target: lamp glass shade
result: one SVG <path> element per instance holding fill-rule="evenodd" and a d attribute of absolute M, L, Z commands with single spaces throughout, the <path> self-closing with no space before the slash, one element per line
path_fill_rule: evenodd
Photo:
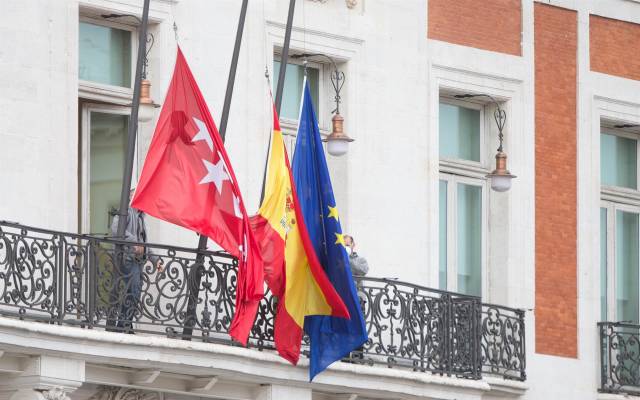
<path fill-rule="evenodd" d="M 348 151 L 349 142 L 347 140 L 335 139 L 327 139 L 327 151 L 333 156 L 341 156 L 347 153 Z"/>
<path fill-rule="evenodd" d="M 495 191 L 500 192 L 504 192 L 508 191 L 511 187 L 511 181 L 514 176 L 508 175 L 493 175 L 490 177 L 491 181 L 491 188 Z"/>
<path fill-rule="evenodd" d="M 155 114 L 155 107 L 153 104 L 147 103 L 143 103 L 141 102 L 139 106 L 138 113 L 138 121 L 141 122 L 148 122 L 152 120 Z"/>

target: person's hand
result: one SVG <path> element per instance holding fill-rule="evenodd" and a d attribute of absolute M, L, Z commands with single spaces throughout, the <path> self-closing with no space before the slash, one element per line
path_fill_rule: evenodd
<path fill-rule="evenodd" d="M 139 256 L 143 255 L 144 251 L 144 247 L 139 245 L 135 246 L 134 245 L 134 250 L 135 254 Z"/>
<path fill-rule="evenodd" d="M 157 271 L 159 272 L 163 272 L 164 270 L 164 263 L 162 259 L 158 259 L 158 260 L 155 265 Z"/>

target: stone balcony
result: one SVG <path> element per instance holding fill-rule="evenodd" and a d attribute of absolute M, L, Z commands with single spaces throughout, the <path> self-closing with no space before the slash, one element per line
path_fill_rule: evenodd
<path fill-rule="evenodd" d="M 290 366 L 273 351 L 273 321 L 276 299 L 268 294 L 262 301 L 247 349 L 232 341 L 227 333 L 234 310 L 236 276 L 235 259 L 222 252 L 204 252 L 203 262 L 198 261 L 196 250 L 162 245 L 147 245 L 147 249 L 164 262 L 161 271 L 146 261 L 139 302 L 126 295 L 127 274 L 118 267 L 130 253 L 130 243 L 100 237 L 62 233 L 0 221 L 0 353 L 0 396 L 70 396 L 75 399 L 110 400 L 134 399 L 130 396 L 189 396 L 230 399 L 279 398 L 430 398 L 483 399 L 503 396 L 516 397 L 526 391 L 524 311 L 482 303 L 479 298 L 378 278 L 362 278 L 357 285 L 370 340 L 359 350 L 308 383 L 305 357 L 297 367 Z M 132 301 L 131 316 L 122 313 L 124 303 Z M 123 318 L 132 323 L 133 333 L 122 327 Z"/>

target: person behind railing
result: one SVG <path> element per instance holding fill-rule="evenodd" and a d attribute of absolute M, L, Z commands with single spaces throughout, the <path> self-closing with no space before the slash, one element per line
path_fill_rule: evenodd
<path fill-rule="evenodd" d="M 344 235 L 344 240 L 347 252 L 349 255 L 349 262 L 351 271 L 354 278 L 363 277 L 368 273 L 369 269 L 368 263 L 366 259 L 358 254 L 355 250 L 356 244 L 352 235 Z M 361 291 L 362 287 L 362 284 L 360 280 L 356 280 L 358 291 Z"/>
<path fill-rule="evenodd" d="M 346 249 L 349 256 L 349 265 L 356 284 L 357 293 L 363 312 L 366 302 L 366 295 L 364 292 L 364 288 L 362 280 L 357 278 L 362 278 L 368 273 L 369 269 L 368 263 L 366 259 L 358 254 L 355 250 L 356 245 L 353 236 L 344 234 L 344 240 Z M 364 347 L 362 346 L 352 352 L 351 357 L 352 362 L 361 362 L 364 358 Z"/>
<path fill-rule="evenodd" d="M 114 277 L 115 287 L 117 291 L 121 281 L 124 285 L 124 294 L 117 296 L 118 300 L 117 320 L 115 324 L 119 331 L 124 331 L 128 333 L 133 333 L 132 325 L 141 296 L 143 267 L 148 260 L 154 265 L 158 271 L 162 270 L 163 262 L 161 258 L 153 254 L 146 246 L 139 245 L 124 246 L 122 264 L 117 277 Z M 144 213 L 129 206 L 124 237 L 117 237 L 117 232 L 119 216 L 115 214 L 111 226 L 111 233 L 114 238 L 134 242 L 147 243 L 147 232 Z M 129 201 L 131 201 L 136 188 L 132 188 L 130 192 Z"/>

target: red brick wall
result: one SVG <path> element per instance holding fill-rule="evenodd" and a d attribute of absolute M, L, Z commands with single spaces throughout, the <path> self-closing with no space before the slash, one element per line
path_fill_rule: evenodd
<path fill-rule="evenodd" d="M 640 81 L 640 25 L 628 22 L 590 15 L 590 70 Z"/>
<path fill-rule="evenodd" d="M 576 113 L 577 73 L 577 13 L 573 11 L 535 2 L 534 11 L 535 83 L 535 157 L 536 161 L 535 184 L 536 239 L 535 248 L 536 281 L 535 285 L 536 353 L 577 358 L 577 210 L 577 160 Z"/>
<path fill-rule="evenodd" d="M 522 23 L 521 10 L 521 0 L 428 0 L 428 38 L 481 49 L 521 56 L 521 27 Z"/>

